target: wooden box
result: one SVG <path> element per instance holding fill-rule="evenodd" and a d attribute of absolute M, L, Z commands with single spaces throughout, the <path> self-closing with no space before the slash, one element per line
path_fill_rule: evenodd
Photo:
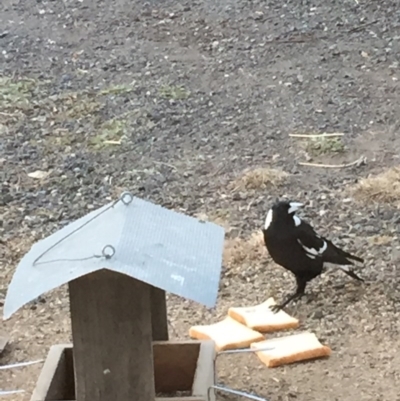
<path fill-rule="evenodd" d="M 213 341 L 155 341 L 153 346 L 155 388 L 157 396 L 156 401 L 208 401 L 208 390 L 210 396 L 210 401 L 215 401 L 215 395 L 213 390 L 209 389 L 214 383 L 214 371 L 215 345 Z M 32 395 L 31 401 L 76 401 L 72 344 L 59 344 L 51 347 Z"/>

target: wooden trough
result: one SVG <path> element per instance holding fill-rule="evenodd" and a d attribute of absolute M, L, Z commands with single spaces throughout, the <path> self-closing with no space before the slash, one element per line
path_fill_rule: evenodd
<path fill-rule="evenodd" d="M 207 401 L 207 388 L 213 384 L 213 361 L 215 354 L 215 344 L 211 341 L 189 341 L 183 342 L 175 341 L 153 342 L 155 390 L 157 401 Z M 51 347 L 30 401 L 76 401 L 74 373 L 73 350 L 72 344 L 59 344 Z M 216 399 L 213 391 L 209 393 L 211 401 Z"/>
<path fill-rule="evenodd" d="M 154 400 L 201 401 L 215 401 L 214 391 L 207 392 L 214 383 L 215 344 L 211 341 L 168 341 L 168 332 L 165 295 L 164 291 L 124 275 L 107 270 L 101 270 L 69 282 L 69 288 L 73 345 L 55 345 L 51 347 L 30 401 L 150 401 Z"/>

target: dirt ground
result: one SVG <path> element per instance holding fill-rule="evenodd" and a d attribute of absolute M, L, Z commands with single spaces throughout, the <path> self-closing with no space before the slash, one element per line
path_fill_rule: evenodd
<path fill-rule="evenodd" d="M 168 296 L 172 338 L 187 338 L 190 325 L 217 322 L 231 305 L 252 305 L 273 296 L 278 300 L 294 288 L 294 278 L 272 262 L 254 234 L 260 229 L 271 201 L 284 196 L 308 204 L 302 213 L 323 234 L 366 260 L 357 271 L 367 282 L 360 285 L 339 272 L 328 273 L 312 282 L 304 299 L 286 310 L 301 320 L 301 330 L 311 330 L 333 350 L 329 359 L 271 369 L 264 367 L 255 355 L 223 356 L 217 364 L 221 382 L 238 389 L 253 391 L 271 401 L 370 400 L 399 401 L 400 393 L 395 384 L 400 380 L 399 264 L 400 198 L 399 170 L 387 170 L 400 164 L 399 101 L 400 8 L 397 1 L 333 0 L 244 1 L 240 0 L 150 1 L 141 4 L 122 0 L 36 1 L 2 0 L 0 11 L 0 240 L 0 297 L 4 297 L 16 265 L 32 243 L 116 197 L 125 188 L 136 195 L 191 215 L 201 215 L 226 227 L 227 243 L 218 307 L 211 311 L 191 302 Z M 44 301 L 28 305 L 2 324 L 12 340 L 0 360 L 0 364 L 44 358 L 51 344 L 70 341 L 69 307 L 65 287 L 44 295 Z M 7 397 L 15 401 L 28 400 L 42 365 L 1 372 L 0 389 L 26 389 L 25 395 Z M 343 133 L 336 137 L 310 139 L 289 136 L 321 133 Z M 343 165 L 339 167 L 306 166 L 300 163 Z"/>

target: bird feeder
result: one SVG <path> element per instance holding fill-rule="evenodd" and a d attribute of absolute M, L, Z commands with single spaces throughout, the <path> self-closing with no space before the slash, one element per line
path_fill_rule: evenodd
<path fill-rule="evenodd" d="M 170 341 L 168 337 L 168 325 L 165 290 L 213 308 L 216 302 L 220 277 L 224 232 L 221 227 L 170 210 L 124 193 L 118 200 L 90 213 L 34 245 L 19 263 L 7 293 L 4 309 L 4 319 L 8 318 L 20 308 L 40 295 L 63 284 L 68 283 L 73 344 L 54 344 L 50 349 L 30 401 L 149 401 L 154 400 L 203 401 L 216 399 L 212 389 L 214 377 L 214 343 L 210 341 Z"/>

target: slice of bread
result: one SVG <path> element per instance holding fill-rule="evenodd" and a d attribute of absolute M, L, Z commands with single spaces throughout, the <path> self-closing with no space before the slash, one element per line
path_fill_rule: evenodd
<path fill-rule="evenodd" d="M 305 360 L 328 356 L 331 354 L 331 349 L 327 346 L 322 345 L 314 333 L 307 332 L 271 339 L 251 344 L 251 348 L 256 349 L 271 347 L 275 349 L 256 352 L 257 355 L 266 366 L 270 368 Z"/>
<path fill-rule="evenodd" d="M 245 326 L 228 316 L 220 322 L 214 324 L 194 326 L 189 329 L 189 337 L 200 340 L 205 339 L 210 339 L 215 342 L 217 351 L 232 349 L 246 348 L 250 346 L 250 344 L 265 340 L 264 336 L 260 333 L 253 330 Z"/>
<path fill-rule="evenodd" d="M 297 328 L 299 325 L 299 321 L 282 310 L 276 313 L 271 312 L 270 306 L 277 304 L 272 297 L 263 303 L 252 307 L 231 307 L 228 311 L 228 315 L 239 322 L 254 330 L 262 332 L 271 332 L 281 330 Z"/>

